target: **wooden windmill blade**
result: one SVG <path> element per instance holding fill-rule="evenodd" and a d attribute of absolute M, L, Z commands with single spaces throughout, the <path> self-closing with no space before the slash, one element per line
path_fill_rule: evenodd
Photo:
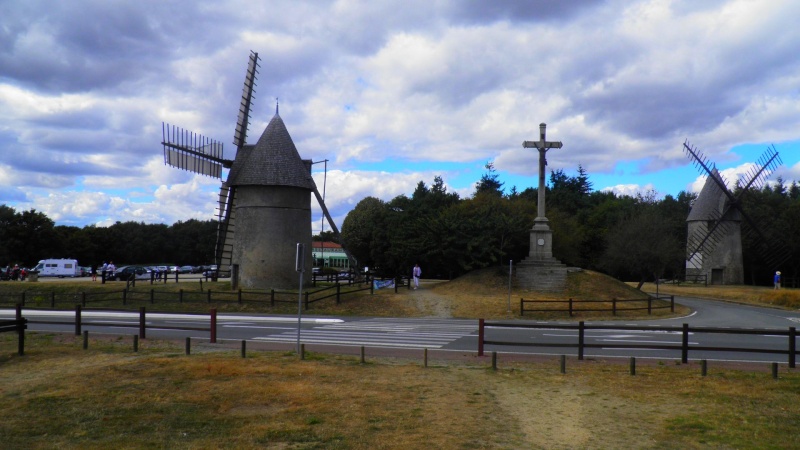
<path fill-rule="evenodd" d="M 248 128 L 250 116 L 250 110 L 259 66 L 260 68 L 258 53 L 251 51 L 250 55 L 244 83 L 237 121 L 234 133 L 234 138 L 233 142 L 237 147 L 240 151 L 246 144 Z"/>
<path fill-rule="evenodd" d="M 223 167 L 228 168 L 232 166 L 232 161 L 224 159 L 222 143 L 193 132 L 162 122 L 162 142 L 165 164 L 196 173 L 221 179 Z"/>
<path fill-rule="evenodd" d="M 218 226 L 215 248 L 215 259 L 218 269 L 229 267 L 232 261 L 232 246 L 235 229 L 235 210 L 236 188 L 223 182 L 220 189 L 217 212 Z M 247 145 L 246 143 L 252 102 L 255 89 L 259 65 L 258 53 L 251 51 L 244 81 L 233 141 L 237 148 L 237 155 Z"/>

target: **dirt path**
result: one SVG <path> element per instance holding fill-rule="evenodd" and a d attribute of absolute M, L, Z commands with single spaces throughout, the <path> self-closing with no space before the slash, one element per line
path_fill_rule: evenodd
<path fill-rule="evenodd" d="M 450 298 L 437 294 L 430 289 L 432 285 L 422 281 L 419 289 L 413 289 L 409 290 L 409 294 L 414 301 L 418 310 L 423 313 L 425 317 L 448 318 L 452 318 L 452 307 Z"/>

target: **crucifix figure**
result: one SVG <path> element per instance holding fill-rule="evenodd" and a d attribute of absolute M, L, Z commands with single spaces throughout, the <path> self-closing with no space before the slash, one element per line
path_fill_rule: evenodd
<path fill-rule="evenodd" d="M 562 148 L 562 142 L 558 141 L 546 141 L 545 135 L 546 124 L 541 122 L 540 127 L 540 139 L 537 141 L 523 141 L 523 148 L 536 148 L 539 152 L 539 178 L 538 193 L 537 216 L 534 223 L 544 225 L 546 228 L 548 222 L 545 216 L 545 179 L 546 153 L 549 148 Z"/>

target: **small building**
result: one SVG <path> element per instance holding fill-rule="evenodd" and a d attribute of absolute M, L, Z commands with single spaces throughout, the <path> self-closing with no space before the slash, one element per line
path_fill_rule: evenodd
<path fill-rule="evenodd" d="M 329 267 L 341 270 L 345 270 L 350 268 L 350 263 L 347 255 L 343 247 L 338 243 L 326 241 L 312 241 L 312 255 L 314 267 Z"/>

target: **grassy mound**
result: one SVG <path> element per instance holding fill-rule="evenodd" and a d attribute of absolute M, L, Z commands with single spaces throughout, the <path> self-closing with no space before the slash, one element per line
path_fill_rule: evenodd
<path fill-rule="evenodd" d="M 529 298 L 533 296 L 543 299 L 566 299 L 570 298 L 579 299 L 605 300 L 618 299 L 643 299 L 648 298 L 646 294 L 611 277 L 594 271 L 583 270 L 579 272 L 572 272 L 568 274 L 567 285 L 565 291 L 558 293 L 533 293 L 522 290 L 512 282 L 512 297 L 522 297 Z M 434 290 L 440 295 L 458 295 L 469 294 L 482 296 L 491 295 L 508 295 L 508 268 L 492 267 L 473 271 L 451 281 L 437 285 Z"/>

